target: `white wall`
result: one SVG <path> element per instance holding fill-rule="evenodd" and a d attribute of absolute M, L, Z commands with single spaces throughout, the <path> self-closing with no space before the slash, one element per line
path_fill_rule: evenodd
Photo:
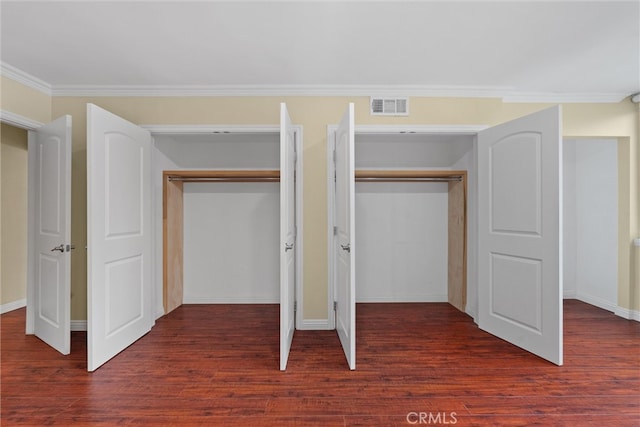
<path fill-rule="evenodd" d="M 157 150 L 175 163 L 177 169 L 279 169 L 279 133 L 209 133 L 162 135 L 155 137 L 155 146 Z"/>
<path fill-rule="evenodd" d="M 184 303 L 278 303 L 280 294 L 279 283 L 279 183 L 184 183 Z"/>
<path fill-rule="evenodd" d="M 576 258 L 577 254 L 577 233 L 576 178 L 576 140 L 565 140 L 563 143 L 563 298 L 577 298 L 577 284 L 576 280 L 577 264 Z"/>
<path fill-rule="evenodd" d="M 611 311 L 617 307 L 618 233 L 617 189 L 618 185 L 617 152 L 617 142 L 613 140 L 566 140 L 564 144 L 565 168 L 564 179 L 565 237 L 565 295 L 575 292 L 575 298 Z"/>
<path fill-rule="evenodd" d="M 356 302 L 447 302 L 447 279 L 448 271 L 447 256 L 448 234 L 448 183 L 356 183 L 355 214 L 357 251 L 356 256 Z"/>

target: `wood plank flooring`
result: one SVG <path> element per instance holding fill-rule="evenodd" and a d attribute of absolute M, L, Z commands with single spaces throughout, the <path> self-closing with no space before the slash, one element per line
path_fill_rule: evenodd
<path fill-rule="evenodd" d="M 565 366 L 558 367 L 479 330 L 470 318 L 447 304 L 357 304 L 357 371 L 349 371 L 335 331 L 296 331 L 287 371 L 278 371 L 278 305 L 185 305 L 159 320 L 151 332 L 95 372 L 86 373 L 86 333 L 72 332 L 72 354 L 63 357 L 33 336 L 24 336 L 24 308 L 1 316 L 1 425 L 110 425 L 303 426 L 483 425 L 498 426 L 640 426 L 640 324 L 577 301 L 569 300 L 565 302 Z"/>

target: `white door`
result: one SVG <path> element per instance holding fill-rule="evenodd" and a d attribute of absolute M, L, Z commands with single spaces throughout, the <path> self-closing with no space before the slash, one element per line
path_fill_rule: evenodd
<path fill-rule="evenodd" d="M 71 210 L 71 116 L 64 116 L 32 132 L 29 139 L 29 237 L 28 276 L 27 333 L 32 333 L 63 354 L 70 354 L 70 288 Z"/>
<path fill-rule="evenodd" d="M 335 310 L 336 328 L 351 371 L 356 368 L 355 352 L 355 268 L 354 264 L 355 256 L 355 217 L 354 213 L 355 195 L 354 144 L 355 140 L 354 125 L 354 104 L 351 102 L 336 131 L 335 141 L 335 221 L 336 229 L 334 238 L 335 246 L 334 251 L 336 258 L 335 263 L 336 267 L 335 288 Z"/>
<path fill-rule="evenodd" d="M 554 107 L 480 132 L 478 138 L 478 157 L 479 259 L 478 263 L 479 285 L 479 327 L 497 336 L 558 365 L 562 365 L 562 295 L 561 160 L 560 108 Z"/>
<path fill-rule="evenodd" d="M 88 370 L 93 371 L 149 331 L 153 324 L 151 309 L 151 214 L 150 133 L 137 126 L 94 105 L 87 104 L 87 120 L 88 262 Z"/>
<path fill-rule="evenodd" d="M 280 369 L 285 371 L 295 329 L 295 300 L 296 250 L 295 246 L 296 240 L 295 183 L 296 164 L 295 135 L 286 106 L 283 102 L 281 106 L 280 129 L 280 280 L 281 284 L 280 291 Z"/>

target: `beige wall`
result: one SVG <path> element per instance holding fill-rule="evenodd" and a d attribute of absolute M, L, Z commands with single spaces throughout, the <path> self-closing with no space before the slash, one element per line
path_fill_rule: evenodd
<path fill-rule="evenodd" d="M 51 100 L 49 110 L 41 105 L 41 98 L 32 100 L 41 106 L 30 110 L 24 103 L 3 92 L 2 108 L 43 122 L 69 113 L 73 118 L 72 201 L 72 242 L 79 248 L 86 246 L 86 102 L 92 102 L 137 124 L 161 124 L 276 125 L 279 120 L 279 102 L 286 102 L 293 122 L 304 127 L 303 149 L 304 153 L 304 261 L 304 311 L 306 319 L 325 319 L 327 311 L 327 268 L 326 137 L 327 125 L 338 123 L 349 101 L 356 104 L 356 124 L 460 124 L 493 125 L 545 108 L 548 104 L 506 104 L 497 99 L 410 98 L 411 115 L 407 117 L 371 117 L 368 112 L 368 97 L 114 97 L 81 98 L 77 97 L 56 97 Z M 617 104 L 563 104 L 563 135 L 574 137 L 619 137 L 620 179 L 619 202 L 620 219 L 619 306 L 640 311 L 640 291 L 638 259 L 631 245 L 632 239 L 638 236 L 640 224 L 638 207 L 639 193 L 638 178 L 640 119 L 639 107 L 626 100 Z M 72 253 L 72 320 L 86 320 L 86 251 L 77 250 Z M 19 86 L 12 89 L 13 93 L 20 93 Z"/>
<path fill-rule="evenodd" d="M 4 76 L 0 76 L 0 109 L 43 123 L 51 122 L 51 97 L 35 89 L 26 86 Z"/>
<path fill-rule="evenodd" d="M 0 131 L 1 143 L 0 149 L 1 167 L 1 203 L 0 207 L 1 229 L 1 242 L 0 263 L 1 267 L 0 278 L 0 305 L 21 300 L 26 298 L 27 229 L 27 131 L 3 124 Z"/>

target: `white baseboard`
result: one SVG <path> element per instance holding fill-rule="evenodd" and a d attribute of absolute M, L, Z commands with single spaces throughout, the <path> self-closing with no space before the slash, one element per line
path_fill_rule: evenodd
<path fill-rule="evenodd" d="M 333 329 L 329 327 L 329 323 L 327 319 L 307 319 L 302 321 L 302 325 L 296 329 L 305 330 L 329 330 Z"/>
<path fill-rule="evenodd" d="M 73 331 L 87 331 L 87 320 L 71 320 L 70 323 L 70 330 Z"/>
<path fill-rule="evenodd" d="M 617 305 L 599 298 L 579 293 L 572 298 L 614 313 L 616 315 L 625 319 L 630 320 L 640 321 L 640 311 L 636 310 L 628 309 L 617 306 Z"/>
<path fill-rule="evenodd" d="M 614 313 L 618 316 L 628 320 L 634 320 L 640 322 L 640 311 L 638 310 L 633 310 L 620 307 L 616 307 Z"/>
<path fill-rule="evenodd" d="M 577 292 L 574 290 L 564 290 L 563 293 L 563 299 L 578 299 L 577 296 Z"/>
<path fill-rule="evenodd" d="M 609 301 L 603 300 L 603 299 L 586 294 L 578 292 L 575 298 L 581 301 L 589 304 L 603 309 L 611 312 L 615 312 L 617 308 L 616 304 Z"/>
<path fill-rule="evenodd" d="M 23 299 L 19 300 L 0 305 L 0 314 L 2 314 L 21 308 L 26 307 L 26 299 Z"/>

